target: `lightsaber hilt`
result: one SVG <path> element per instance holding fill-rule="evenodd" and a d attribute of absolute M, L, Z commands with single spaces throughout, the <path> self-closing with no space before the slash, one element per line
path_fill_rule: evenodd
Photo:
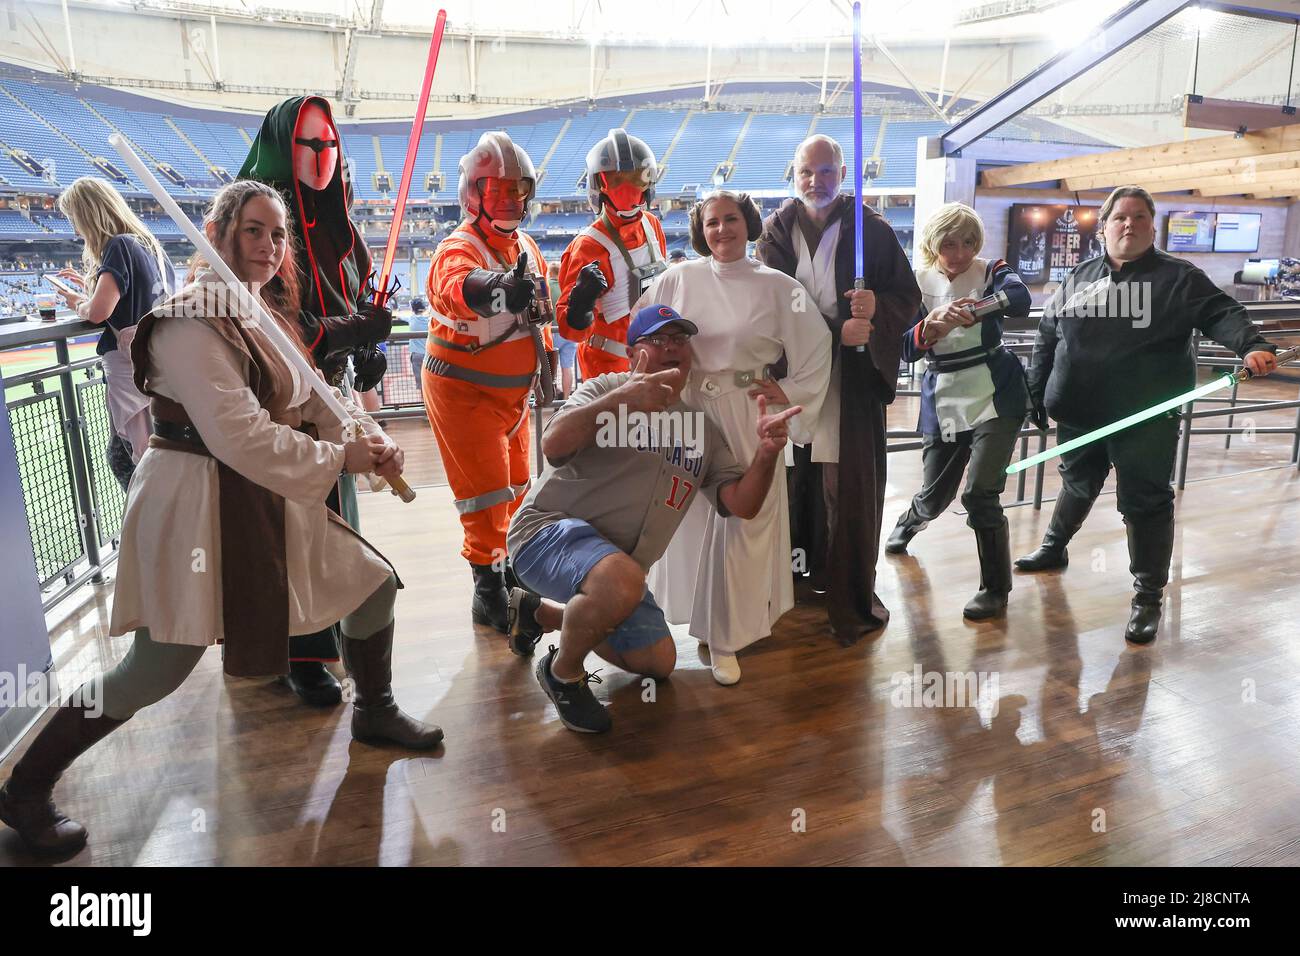
<path fill-rule="evenodd" d="M 1293 347 L 1277 352 L 1275 358 L 1278 367 L 1300 358 L 1300 346 Z M 1248 367 L 1244 366 L 1231 376 L 1238 382 L 1245 382 L 1257 376 Z"/>
<path fill-rule="evenodd" d="M 866 282 L 864 277 L 857 277 L 854 281 L 854 290 L 866 290 Z M 862 345 L 854 346 L 855 351 L 860 352 L 866 352 L 866 346 Z"/>
<path fill-rule="evenodd" d="M 1010 299 L 1006 292 L 998 291 L 980 300 L 968 307 L 970 311 L 976 319 L 982 319 L 990 315 L 1003 312 L 1010 307 Z"/>
<path fill-rule="evenodd" d="M 337 418 L 345 431 L 355 422 L 332 390 L 280 326 L 269 314 L 257 296 L 253 295 L 216 251 L 203 233 L 189 218 L 135 152 L 122 134 L 114 132 L 107 140 L 195 247 L 199 254 L 226 284 L 244 310 L 257 321 L 262 330 L 276 347 L 285 361 L 293 366 Z M 392 483 L 394 493 L 409 503 L 416 495 L 399 476 Z"/>

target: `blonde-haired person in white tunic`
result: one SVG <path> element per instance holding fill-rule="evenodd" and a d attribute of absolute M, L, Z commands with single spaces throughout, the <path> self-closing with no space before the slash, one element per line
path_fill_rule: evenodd
<path fill-rule="evenodd" d="M 288 671 L 288 638 L 342 620 L 343 657 L 356 686 L 352 724 L 353 739 L 427 749 L 439 745 L 443 731 L 400 712 L 391 692 L 391 655 L 396 576 L 382 556 L 329 512 L 324 499 L 340 472 L 400 475 L 403 455 L 363 413 L 341 398 L 367 434 L 345 442 L 338 421 L 257 324 L 230 303 L 223 283 L 210 272 L 198 271 L 194 283 L 141 321 L 132 349 L 137 384 L 152 397 L 155 432 L 132 480 L 124 521 L 110 634 L 136 633 L 131 648 L 92 694 L 83 687 L 58 708 L 0 789 L 0 817 L 35 850 L 67 854 L 86 843 L 86 830 L 57 811 L 51 798 L 55 782 L 78 756 L 138 712 L 179 687 L 212 643 L 225 643 L 224 669 L 241 677 Z M 209 238 L 240 279 L 255 289 L 283 327 L 295 336 L 298 286 L 283 201 L 271 187 L 246 179 L 223 188 L 204 222 Z"/>
<path fill-rule="evenodd" d="M 1027 316 L 1032 301 L 1028 289 L 1005 261 L 979 258 L 984 239 L 983 225 L 974 209 L 956 201 L 940 207 L 923 228 L 918 246 L 922 266 L 915 274 L 924 299 L 913 326 L 902 335 L 902 354 L 909 363 L 925 359 L 918 430 L 923 434 L 923 484 L 886 542 L 886 553 L 904 554 L 910 541 L 953 502 L 966 474 L 962 503 L 975 536 L 980 567 L 980 589 L 963 610 L 964 618 L 982 620 L 1004 614 L 1012 585 L 1008 523 L 1000 503 L 1008 466 L 1029 405 L 1024 371 L 1019 360 L 1002 346 L 1002 318 Z M 1005 295 L 1005 307 L 978 320 L 968 307 L 997 292 Z"/>
<path fill-rule="evenodd" d="M 762 394 L 774 411 L 800 404 L 804 411 L 789 421 L 791 441 L 810 442 L 831 374 L 831 334 L 799 282 L 748 257 L 747 246 L 762 231 L 760 211 L 747 195 L 718 190 L 696 204 L 690 215 L 691 243 L 701 256 L 661 275 L 640 302 L 670 305 L 700 328 L 691 343 L 693 367 L 683 399 L 704 412 L 720 429 L 739 461 L 751 459 L 757 448 L 757 397 Z M 736 652 L 771 634 L 773 624 L 794 605 L 786 473 L 779 468 L 759 514 L 749 521 L 722 517 L 698 497 L 664 558 L 651 571 L 647 581 L 670 623 L 690 623 L 690 633 L 709 647 L 712 672 L 719 684 L 735 684 L 741 675 Z M 784 355 L 785 376 L 776 381 L 769 370 Z"/>

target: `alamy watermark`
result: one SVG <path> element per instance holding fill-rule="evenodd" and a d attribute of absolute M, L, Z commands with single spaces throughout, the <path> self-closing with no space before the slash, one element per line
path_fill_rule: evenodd
<path fill-rule="evenodd" d="M 603 411 L 596 416 L 598 429 L 595 444 L 602 448 L 630 448 L 640 451 L 663 451 L 671 455 L 675 450 L 687 459 L 699 460 L 704 451 L 705 418 L 703 412 L 680 409 L 673 409 L 653 412 L 629 411 L 626 404 L 619 404 L 617 412 Z"/>
<path fill-rule="evenodd" d="M 899 671 L 890 676 L 890 701 L 892 706 L 902 708 L 977 708 L 982 716 L 991 719 L 997 716 L 999 705 L 999 672 L 951 672 L 923 671 L 920 663 L 916 663 L 912 672 Z"/>
<path fill-rule="evenodd" d="M 1151 326 L 1153 291 L 1151 282 L 1129 282 L 1113 283 L 1108 275 L 1092 281 L 1081 281 L 1071 276 L 1066 278 L 1053 296 L 1056 305 L 1053 310 L 1056 316 L 1064 318 L 1111 318 L 1131 321 L 1134 329 L 1142 329 Z"/>
<path fill-rule="evenodd" d="M 176 295 L 169 298 L 162 298 L 155 306 L 154 313 L 161 317 L 176 318 L 231 317 L 238 319 L 244 326 L 256 326 L 259 322 L 255 310 L 249 305 L 250 301 L 261 303 L 260 293 L 263 284 L 256 282 L 243 283 L 241 293 L 226 282 L 217 279 L 192 282 Z"/>
<path fill-rule="evenodd" d="M 0 671 L 0 710 L 16 707 L 42 708 L 59 705 L 61 696 L 55 671 L 28 671 L 25 665 L 20 664 L 15 671 Z M 103 713 L 103 689 L 102 678 L 96 677 L 79 686 L 69 698 L 68 705 L 84 709 L 88 717 L 100 717 Z"/>

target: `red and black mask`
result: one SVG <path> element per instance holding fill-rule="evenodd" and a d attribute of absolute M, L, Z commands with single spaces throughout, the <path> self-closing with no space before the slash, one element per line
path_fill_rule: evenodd
<path fill-rule="evenodd" d="M 300 183 L 320 192 L 331 182 L 338 167 L 340 153 L 338 132 L 325 109 L 317 103 L 308 102 L 300 111 L 294 133 L 293 156 L 294 172 Z"/>

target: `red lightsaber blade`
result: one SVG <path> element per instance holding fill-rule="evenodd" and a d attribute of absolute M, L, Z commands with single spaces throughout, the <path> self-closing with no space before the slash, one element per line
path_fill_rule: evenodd
<path fill-rule="evenodd" d="M 428 54 L 425 72 L 409 138 L 399 189 L 378 283 L 375 290 L 373 302 L 377 307 L 384 307 L 389 293 L 389 283 L 402 221 L 413 175 L 433 78 L 435 73 L 447 16 L 444 8 L 438 11 Z"/>

